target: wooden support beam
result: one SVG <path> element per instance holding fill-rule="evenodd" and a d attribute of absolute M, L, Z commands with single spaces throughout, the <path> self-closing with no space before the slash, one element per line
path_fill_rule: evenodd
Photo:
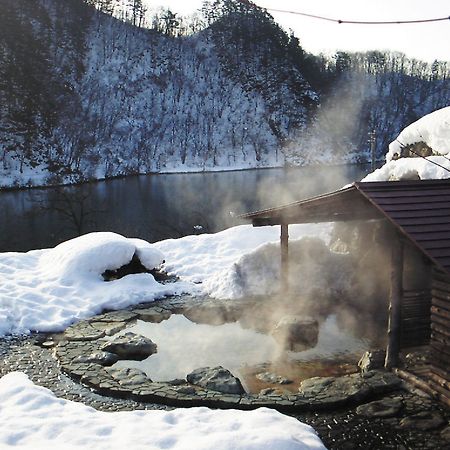
<path fill-rule="evenodd" d="M 289 290 L 289 250 L 288 243 L 289 239 L 288 230 L 288 224 L 281 224 L 280 247 L 281 245 L 281 271 L 280 276 L 281 286 L 281 293 L 287 293 Z"/>
<path fill-rule="evenodd" d="M 391 257 L 390 295 L 388 334 L 388 342 L 386 351 L 385 368 L 390 369 L 398 366 L 400 343 L 401 313 L 401 306 L 403 290 L 403 243 L 399 235 L 395 235 L 392 240 Z"/>

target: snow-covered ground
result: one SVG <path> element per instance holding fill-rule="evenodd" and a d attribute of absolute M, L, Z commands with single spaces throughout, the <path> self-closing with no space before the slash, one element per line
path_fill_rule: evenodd
<path fill-rule="evenodd" d="M 211 410 L 207 408 L 178 409 L 171 411 L 133 411 L 109 413 L 97 411 L 80 403 L 56 398 L 51 391 L 33 384 L 23 373 L 13 372 L 0 379 L 0 448 L 40 449 L 121 449 L 125 448 L 153 450 L 158 449 L 187 450 L 193 449 L 200 450 L 212 449 L 217 450 L 289 450 L 326 449 L 311 427 L 274 410 L 261 408 L 254 411 L 222 410 Z"/>
<path fill-rule="evenodd" d="M 233 298 L 241 296 L 234 269 L 240 258 L 264 245 L 279 240 L 279 227 L 271 227 L 255 229 L 247 225 L 232 228 L 216 234 L 194 236 L 163 241 L 153 245 L 138 239 L 129 239 L 114 233 L 92 233 L 65 242 L 51 249 L 36 250 L 25 253 L 12 252 L 0 254 L 0 335 L 33 331 L 60 331 L 77 320 L 91 316 L 105 309 L 118 309 L 170 295 L 185 293 L 206 294 L 222 298 Z M 109 282 L 103 280 L 102 273 L 106 270 L 116 269 L 130 262 L 135 253 L 148 269 L 158 267 L 164 259 L 166 270 L 179 276 L 179 281 L 163 285 L 155 281 L 154 277 L 149 273 L 134 274 Z M 329 226 L 299 225 L 291 227 L 290 235 L 294 239 L 318 234 L 327 239 Z"/>
<path fill-rule="evenodd" d="M 428 179 L 443 179 L 450 178 L 450 160 L 448 155 L 450 154 L 450 106 L 430 113 L 407 127 L 400 133 L 396 140 L 389 145 L 389 150 L 386 156 L 386 163 L 381 168 L 366 176 L 362 181 L 386 181 Z M 394 159 L 401 155 L 402 149 L 421 142 L 425 143 L 432 151 L 432 155 L 425 158 L 418 157 Z"/>
<path fill-rule="evenodd" d="M 38 331 L 58 331 L 77 320 L 107 309 L 118 309 L 141 302 L 185 292 L 205 294 L 221 298 L 235 298 L 252 292 L 243 292 L 242 275 L 244 271 L 252 289 L 261 289 L 261 265 L 273 268 L 273 248 L 279 237 L 279 227 L 254 228 L 244 225 L 211 235 L 191 236 L 163 241 L 152 245 L 139 239 L 129 239 L 113 233 L 93 233 L 65 242 L 54 248 L 27 252 L 0 254 L 0 335 Z M 206 408 L 179 409 L 172 411 L 140 411 L 116 413 L 102 413 L 81 404 L 56 398 L 50 391 L 36 386 L 22 373 L 12 373 L 0 379 L 0 446 L 22 448 L 119 448 L 123 447 L 157 449 L 167 448 L 178 449 L 324 449 L 323 445 L 310 427 L 272 410 L 262 409 L 250 412 L 236 411 L 213 411 Z M 427 116 L 404 130 L 390 147 L 386 165 L 366 177 L 365 181 L 411 179 L 449 178 L 450 172 L 430 161 L 450 169 L 449 125 L 450 111 L 448 107 Z M 178 281 L 161 286 L 150 274 L 134 274 L 115 281 L 105 282 L 101 274 L 108 269 L 116 269 L 129 262 L 135 254 L 148 269 L 160 266 L 164 258 L 164 269 L 180 277 Z M 289 227 L 292 240 L 313 236 L 328 241 L 330 232 L 329 225 L 297 225 Z M 434 151 L 431 157 L 392 159 L 405 146 L 423 141 Z M 277 283 L 276 274 L 270 283 Z M 272 287 L 266 283 L 264 291 Z"/>

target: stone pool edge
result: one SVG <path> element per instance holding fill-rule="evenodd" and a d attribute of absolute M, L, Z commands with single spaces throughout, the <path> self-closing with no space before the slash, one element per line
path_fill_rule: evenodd
<path fill-rule="evenodd" d="M 88 362 L 77 362 L 79 356 L 98 352 L 107 337 L 134 324 L 137 319 L 164 317 L 168 313 L 173 313 L 182 309 L 182 304 L 159 302 L 148 307 L 130 310 L 112 311 L 83 320 L 69 327 L 61 334 L 55 335 L 53 340 L 42 343 L 53 347 L 53 354 L 58 361 L 61 371 L 73 379 L 87 386 L 96 393 L 143 402 L 148 402 L 177 407 L 185 407 L 202 406 L 226 409 L 235 408 L 248 410 L 265 407 L 287 412 L 324 410 L 357 405 L 401 388 L 402 381 L 391 372 L 381 371 L 373 371 L 363 374 L 358 373 L 335 378 L 319 378 L 306 380 L 305 389 L 297 394 L 281 395 L 272 394 L 266 395 L 247 394 L 243 395 L 227 394 L 194 386 L 183 380 L 177 380 L 176 384 L 172 382 L 133 381 L 115 379 L 104 365 Z"/>

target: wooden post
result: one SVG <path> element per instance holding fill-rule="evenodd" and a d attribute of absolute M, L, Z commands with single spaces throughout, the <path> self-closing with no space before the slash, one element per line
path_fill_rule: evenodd
<path fill-rule="evenodd" d="M 281 290 L 282 293 L 287 293 L 289 289 L 289 253 L 288 242 L 289 238 L 288 231 L 288 224 L 281 224 L 281 233 L 280 237 L 281 245 L 281 270 L 280 274 Z"/>
<path fill-rule="evenodd" d="M 400 349 L 401 308 L 402 297 L 403 293 L 403 242 L 397 233 L 392 240 L 391 259 L 390 294 L 389 316 L 388 329 L 388 342 L 386 351 L 385 368 L 390 369 L 398 366 L 399 353 Z"/>

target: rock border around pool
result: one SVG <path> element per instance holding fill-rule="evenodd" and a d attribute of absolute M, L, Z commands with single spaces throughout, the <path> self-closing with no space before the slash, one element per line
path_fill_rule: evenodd
<path fill-rule="evenodd" d="M 372 370 L 361 374 L 357 373 L 340 377 L 311 378 L 302 382 L 298 394 L 279 395 L 273 394 L 264 395 L 224 393 L 202 387 L 181 379 L 164 382 L 154 382 L 142 371 L 138 369 L 114 368 L 110 366 L 123 357 L 104 349 L 112 348 L 106 344 L 111 340 L 110 336 L 131 326 L 139 319 L 145 320 L 151 317 L 152 321 L 165 320 L 174 312 L 179 312 L 181 306 L 175 302 L 158 302 L 149 307 L 131 310 L 107 312 L 82 321 L 66 329 L 64 333 L 56 336 L 53 342 L 46 343 L 54 346 L 54 355 L 59 362 L 62 371 L 71 377 L 101 394 L 147 402 L 164 404 L 170 406 L 204 406 L 224 408 L 254 409 L 260 407 L 268 407 L 284 411 L 317 410 L 360 404 L 400 388 L 401 380 L 390 372 Z M 136 335 L 136 341 L 148 350 L 152 344 Z"/>

